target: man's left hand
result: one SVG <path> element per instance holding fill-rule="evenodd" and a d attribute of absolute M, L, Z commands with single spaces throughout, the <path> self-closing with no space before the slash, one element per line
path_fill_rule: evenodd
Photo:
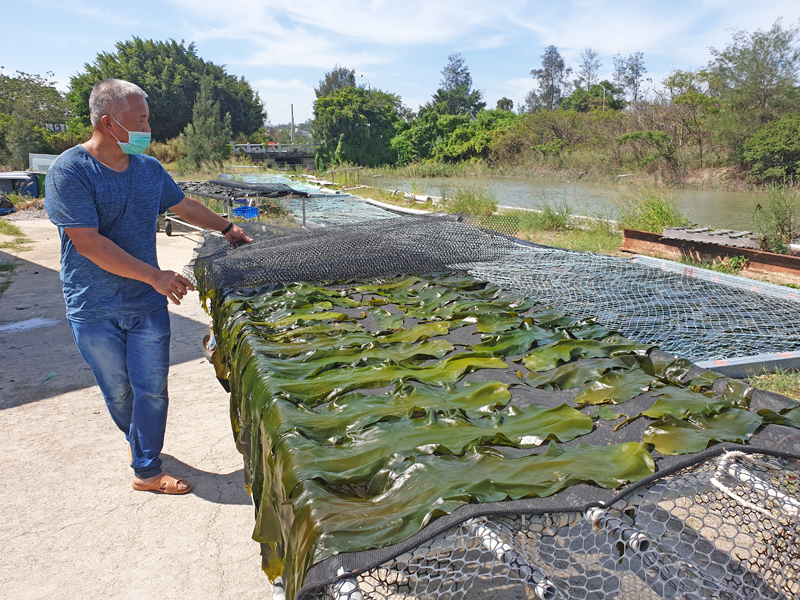
<path fill-rule="evenodd" d="M 252 242 L 253 240 L 238 226 L 234 225 L 224 236 L 227 241 L 234 246 L 239 246 L 243 244 Z"/>

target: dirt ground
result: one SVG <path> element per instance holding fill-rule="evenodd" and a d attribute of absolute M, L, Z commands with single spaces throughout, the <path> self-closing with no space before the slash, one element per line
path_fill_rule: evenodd
<path fill-rule="evenodd" d="M 0 549 L 0 597 L 12 599 L 179 598 L 226 599 L 271 598 L 271 587 L 260 569 L 259 547 L 250 537 L 255 522 L 250 498 L 243 488 L 242 460 L 233 443 L 228 414 L 228 397 L 215 379 L 213 369 L 202 357 L 200 340 L 210 321 L 200 306 L 196 293 L 190 293 L 180 306 L 170 306 L 172 329 L 169 418 L 163 457 L 167 472 L 190 479 L 195 490 L 184 497 L 132 491 L 125 439 L 112 422 L 89 369 L 78 354 L 65 319 L 65 309 L 59 281 L 59 241 L 56 228 L 44 218 L 16 223 L 32 241 L 31 250 L 14 255 L 0 251 L 0 263 L 15 260 L 17 265 L 9 286 L 0 299 L 0 464 Z M 180 270 L 189 261 L 197 236 L 158 234 L 158 251 L 161 267 Z"/>

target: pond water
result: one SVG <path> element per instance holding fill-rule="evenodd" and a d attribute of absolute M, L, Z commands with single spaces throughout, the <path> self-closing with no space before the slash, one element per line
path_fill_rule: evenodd
<path fill-rule="evenodd" d="M 490 188 L 499 205 L 527 208 L 538 208 L 543 204 L 559 205 L 567 202 L 574 214 L 613 217 L 616 211 L 615 201 L 620 194 L 631 188 L 627 185 L 611 186 L 566 182 L 554 182 L 517 178 L 489 178 L 480 180 Z M 756 204 L 766 199 L 765 194 L 685 190 L 671 190 L 674 199 L 681 210 L 686 213 L 691 221 L 699 226 L 748 230 L 753 229 L 753 214 Z M 420 194 L 439 196 L 450 194 L 456 182 L 450 178 L 396 179 L 385 178 L 372 182 L 375 186 Z"/>

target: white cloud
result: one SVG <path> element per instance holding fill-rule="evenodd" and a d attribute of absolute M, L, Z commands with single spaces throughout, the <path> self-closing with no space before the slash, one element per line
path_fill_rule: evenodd
<path fill-rule="evenodd" d="M 267 110 L 269 122 L 274 124 L 287 123 L 291 120 L 290 106 L 294 103 L 294 110 L 295 122 L 303 122 L 313 116 L 311 108 L 316 97 L 312 86 L 298 79 L 282 80 L 265 78 L 250 83 L 264 101 Z"/>

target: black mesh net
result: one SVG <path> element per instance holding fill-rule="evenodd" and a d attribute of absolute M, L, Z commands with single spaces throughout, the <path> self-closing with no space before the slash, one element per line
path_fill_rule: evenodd
<path fill-rule="evenodd" d="M 224 290 L 253 288 L 270 283 L 300 281 L 340 281 L 358 278 L 383 277 L 407 273 L 428 273 L 446 271 L 459 264 L 497 261 L 514 249 L 516 243 L 507 235 L 514 232 L 514 221 L 498 219 L 487 220 L 464 214 L 447 215 L 435 214 L 392 218 L 307 230 L 296 226 L 255 223 L 242 225 L 255 242 L 234 248 L 223 237 L 208 235 L 204 244 L 198 248 L 185 273 L 203 294 L 212 289 Z"/>
<path fill-rule="evenodd" d="M 297 190 L 284 183 L 266 183 L 258 184 L 218 179 L 216 180 L 189 182 L 178 182 L 179 187 L 188 195 L 194 195 L 223 200 L 230 200 L 244 198 L 278 198 L 287 196 L 308 197 L 308 192 Z"/>

